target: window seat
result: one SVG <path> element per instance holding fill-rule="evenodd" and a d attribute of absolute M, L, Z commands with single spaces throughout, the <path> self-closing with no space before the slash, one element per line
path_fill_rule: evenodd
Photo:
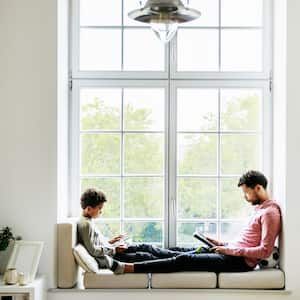
<path fill-rule="evenodd" d="M 217 288 L 228 289 L 283 289 L 285 284 L 284 273 L 281 269 L 265 269 L 263 270 L 256 270 L 248 272 L 223 273 L 217 274 L 213 272 L 186 272 L 166 273 L 144 274 L 134 274 L 114 275 L 110 270 L 100 270 L 96 273 L 88 272 L 83 272 L 83 286 L 87 289 L 149 289 L 171 289 L 175 288 L 180 289 L 213 289 Z M 58 226 L 58 282 L 57 284 L 58 288 L 73 288 L 77 284 L 79 268 L 75 261 L 73 254 L 73 248 L 76 244 L 76 239 L 77 235 L 75 222 L 59 223 Z"/>

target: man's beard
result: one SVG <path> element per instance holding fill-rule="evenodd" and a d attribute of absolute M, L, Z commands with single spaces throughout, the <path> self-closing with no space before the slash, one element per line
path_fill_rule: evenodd
<path fill-rule="evenodd" d="M 252 202 L 252 205 L 257 205 L 261 204 L 261 200 L 258 196 L 257 194 L 255 195 L 256 197 L 255 201 Z"/>

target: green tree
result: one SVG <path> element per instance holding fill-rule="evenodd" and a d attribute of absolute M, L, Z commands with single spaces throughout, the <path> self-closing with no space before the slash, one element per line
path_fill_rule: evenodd
<path fill-rule="evenodd" d="M 134 108 L 131 104 L 126 104 L 123 109 L 123 117 L 121 107 L 111 106 L 101 99 L 94 97 L 81 106 L 81 176 L 81 190 L 91 186 L 95 186 L 105 191 L 109 198 L 109 202 L 102 217 L 113 218 L 119 218 L 121 214 L 121 180 L 124 180 L 124 214 L 126 218 L 163 218 L 164 180 L 162 176 L 164 167 L 164 136 L 160 133 L 146 133 L 137 131 L 152 129 L 151 110 L 144 108 Z M 221 104 L 220 124 L 221 130 L 239 131 L 239 134 L 221 134 L 221 152 L 220 161 L 222 174 L 239 174 L 250 168 L 257 168 L 258 164 L 259 134 L 244 134 L 243 131 L 260 130 L 260 106 L 259 97 L 254 93 L 247 96 L 233 97 Z M 215 133 L 207 134 L 197 134 L 191 133 L 179 134 L 178 162 L 177 166 L 179 175 L 198 175 L 202 174 L 213 175 L 217 173 L 217 160 L 218 138 Z M 183 177 L 178 180 L 178 216 L 185 219 L 204 218 L 215 218 L 217 214 L 217 181 L 213 179 L 206 179 Z M 225 179 L 220 182 L 221 192 L 221 218 L 237 218 L 247 215 L 248 211 L 236 187 L 237 178 Z M 135 241 L 162 242 L 162 222 L 140 222 L 128 221 L 125 225 L 125 230 L 133 236 Z M 179 227 L 179 240 L 183 242 L 191 242 L 191 234 L 199 224 L 186 222 Z M 111 234 L 117 233 L 120 228 L 117 222 L 108 222 L 101 230 Z M 206 128 L 215 128 L 215 120 L 210 112 L 204 117 Z M 120 130 L 123 118 L 125 131 L 123 137 Z M 121 170 L 126 174 L 133 176 L 121 179 Z M 110 130 L 115 132 L 94 132 L 96 130 Z M 121 168 L 121 158 L 123 154 L 124 166 Z M 86 175 L 94 175 L 96 178 L 85 178 Z M 134 130 L 136 133 L 126 133 L 126 130 Z M 143 177 L 133 177 L 137 174 L 143 174 Z M 211 233 L 215 230 L 212 222 Z M 116 178 L 106 177 L 114 174 Z M 155 174 L 158 176 L 146 176 Z M 124 143 L 122 148 L 122 138 Z"/>

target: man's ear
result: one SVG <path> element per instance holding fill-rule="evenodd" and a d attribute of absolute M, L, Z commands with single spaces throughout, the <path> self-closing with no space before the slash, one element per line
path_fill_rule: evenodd
<path fill-rule="evenodd" d="M 262 190 L 262 186 L 258 184 L 257 184 L 254 189 L 256 192 L 260 192 Z"/>

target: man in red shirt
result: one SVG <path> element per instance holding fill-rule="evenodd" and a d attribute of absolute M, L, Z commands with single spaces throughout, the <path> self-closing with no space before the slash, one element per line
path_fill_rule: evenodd
<path fill-rule="evenodd" d="M 203 271 L 226 272 L 238 272 L 251 270 L 256 266 L 260 259 L 269 257 L 274 247 L 275 241 L 280 232 L 281 226 L 281 214 L 279 205 L 269 197 L 267 190 L 267 179 L 263 174 L 257 171 L 249 171 L 240 177 L 238 185 L 242 190 L 246 201 L 255 206 L 255 212 L 248 224 L 239 237 L 234 243 L 227 243 L 208 238 L 212 242 L 216 245 L 210 253 L 184 253 L 175 257 L 150 261 L 132 263 L 126 263 L 122 265 L 124 273 L 155 273 L 185 271 Z M 114 268 L 113 266 L 117 262 L 112 260 L 109 264 Z"/>

